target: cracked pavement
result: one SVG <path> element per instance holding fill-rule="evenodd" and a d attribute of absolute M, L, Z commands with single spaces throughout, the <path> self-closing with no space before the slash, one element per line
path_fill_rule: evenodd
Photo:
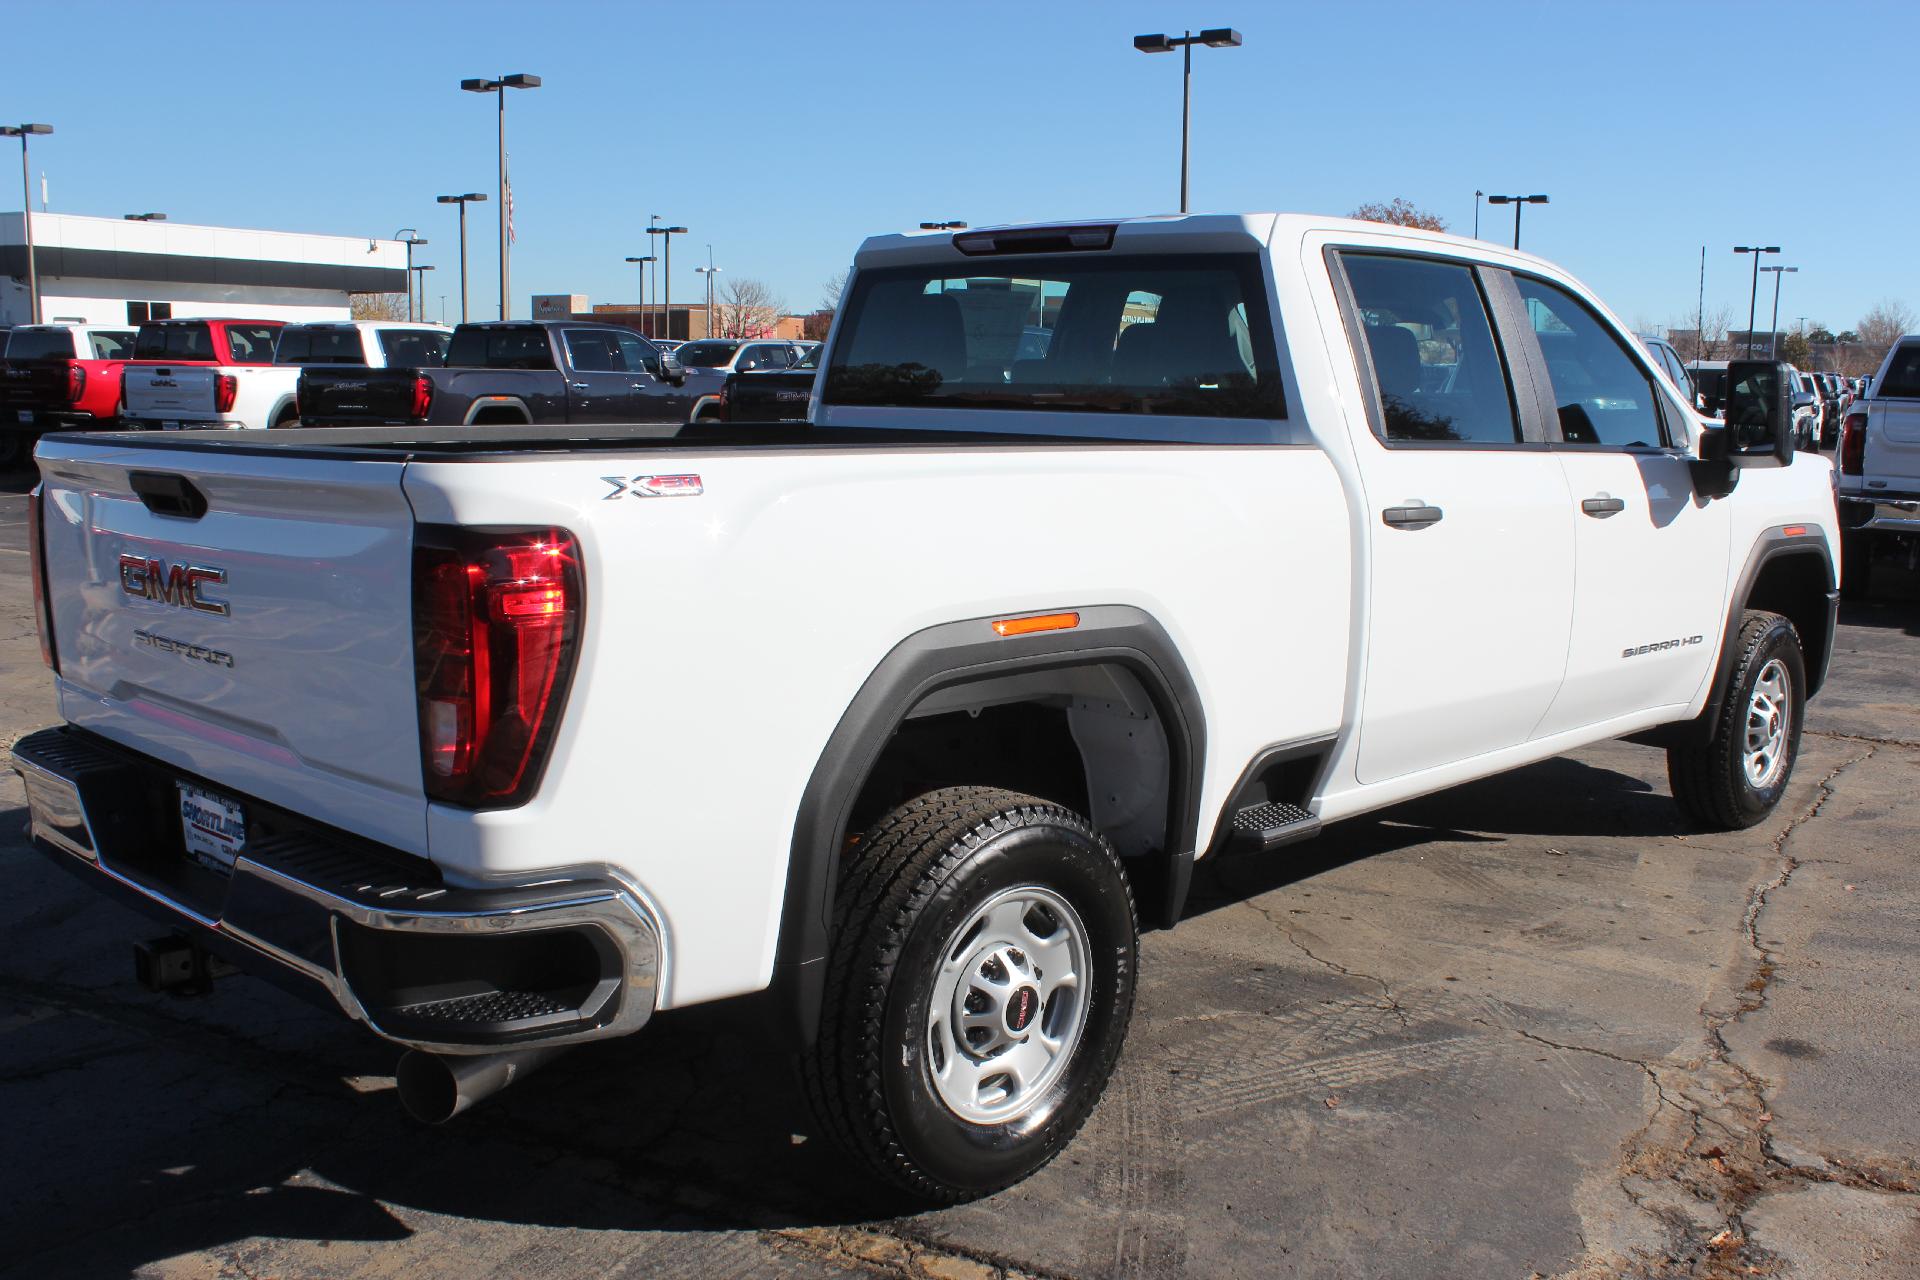
<path fill-rule="evenodd" d="M 1920 1277 L 1920 1107 L 1913 1102 L 1920 911 L 1919 581 L 1885 573 L 1876 599 L 1846 608 L 1832 684 L 1815 704 L 1788 800 L 1766 825 L 1736 835 L 1689 833 L 1669 798 L 1659 752 L 1614 742 L 1334 827 L 1317 842 L 1203 867 L 1186 922 L 1145 938 L 1141 998 L 1123 1066 L 1086 1130 L 1051 1168 L 999 1197 L 934 1213 L 892 1218 L 816 1137 L 784 1060 L 723 1009 L 663 1015 L 641 1038 L 579 1051 L 441 1130 L 407 1123 L 391 1094 L 392 1051 L 343 1021 L 249 978 L 225 979 L 204 999 L 151 996 L 132 985 L 127 944 L 158 932 L 21 845 L 18 780 L 0 778 L 0 1105 L 11 1122 L 0 1184 L 0 1275 L 30 1277 L 554 1276 L 1006 1277 L 1259 1276 Z M 0 742 L 53 719 L 31 628 L 18 494 L 0 492 Z"/>

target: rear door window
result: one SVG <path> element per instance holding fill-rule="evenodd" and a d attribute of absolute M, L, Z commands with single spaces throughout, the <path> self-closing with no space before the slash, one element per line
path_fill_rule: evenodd
<path fill-rule="evenodd" d="M 131 330 L 95 331 L 88 336 L 92 358 L 104 360 L 118 360 L 130 358 L 133 336 Z"/>
<path fill-rule="evenodd" d="M 236 364 L 268 364 L 273 362 L 275 346 L 280 326 L 244 325 L 229 325 L 227 329 L 227 346 L 229 358 Z"/>
<path fill-rule="evenodd" d="M 1566 291 L 1536 277 L 1514 276 L 1547 367 L 1563 439 L 1569 444 L 1620 447 L 1658 447 L 1668 442 L 1654 383 L 1645 368 L 1629 354 L 1626 342 L 1585 303 Z"/>
<path fill-rule="evenodd" d="M 1507 371 L 1495 341 L 1485 300 L 1473 268 L 1459 263 L 1413 257 L 1348 252 L 1341 255 L 1366 345 L 1364 355 L 1372 370 L 1380 405 L 1379 431 L 1388 442 L 1456 443 L 1461 445 L 1514 444 L 1522 439 Z"/>

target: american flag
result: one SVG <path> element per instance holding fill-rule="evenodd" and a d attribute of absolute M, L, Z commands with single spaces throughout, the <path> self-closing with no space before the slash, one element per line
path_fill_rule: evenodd
<path fill-rule="evenodd" d="M 510 173 L 504 175 L 506 219 L 507 232 L 509 243 L 517 243 L 514 221 L 514 203 L 510 177 Z"/>

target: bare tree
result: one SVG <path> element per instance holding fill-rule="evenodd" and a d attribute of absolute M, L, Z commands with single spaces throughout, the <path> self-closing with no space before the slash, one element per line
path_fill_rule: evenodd
<path fill-rule="evenodd" d="M 1719 359 L 1724 357 L 1732 314 L 1731 306 L 1724 305 L 1704 312 L 1696 312 L 1693 329 L 1670 325 L 1668 338 L 1686 361 Z"/>
<path fill-rule="evenodd" d="M 358 293 L 349 295 L 350 317 L 356 321 L 405 321 L 408 317 L 408 296 L 403 293 Z"/>
<path fill-rule="evenodd" d="M 845 276 L 829 279 L 823 283 L 821 299 L 816 309 L 830 313 L 837 312 L 840 306 L 845 283 Z"/>
<path fill-rule="evenodd" d="M 760 280 L 744 277 L 728 278 L 723 288 L 719 314 L 721 336 L 737 339 L 772 336 L 783 308 L 770 287 Z"/>
<path fill-rule="evenodd" d="M 1367 202 L 1355 209 L 1349 216 L 1357 219 L 1443 232 L 1447 230 L 1447 223 L 1439 216 L 1420 209 L 1404 198 L 1396 197 L 1389 202 Z"/>
<path fill-rule="evenodd" d="M 1855 328 L 1860 341 L 1860 352 L 1863 363 L 1876 370 L 1888 352 L 1899 338 L 1915 330 L 1916 318 L 1912 310 L 1897 300 L 1883 299 L 1859 321 Z"/>

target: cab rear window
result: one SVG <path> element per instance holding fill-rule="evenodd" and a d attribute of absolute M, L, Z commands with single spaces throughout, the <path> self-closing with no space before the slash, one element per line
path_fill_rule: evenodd
<path fill-rule="evenodd" d="M 0 341 L 0 348 L 4 348 L 5 358 L 16 361 L 58 359 L 72 359 L 75 353 L 73 339 L 70 333 L 63 329 L 45 330 L 17 329 Z"/>
<path fill-rule="evenodd" d="M 863 271 L 857 276 L 823 389 L 823 404 L 841 405 L 1273 419 L 1285 418 L 1285 397 L 1256 254 L 1034 258 Z"/>
<path fill-rule="evenodd" d="M 1876 396 L 1895 398 L 1920 398 L 1920 344 L 1906 344 L 1898 348 L 1888 366 L 1885 376 L 1874 389 Z"/>
<path fill-rule="evenodd" d="M 213 359 L 213 345 L 210 328 L 204 324 L 143 325 L 136 334 L 134 358 L 204 361 Z"/>

